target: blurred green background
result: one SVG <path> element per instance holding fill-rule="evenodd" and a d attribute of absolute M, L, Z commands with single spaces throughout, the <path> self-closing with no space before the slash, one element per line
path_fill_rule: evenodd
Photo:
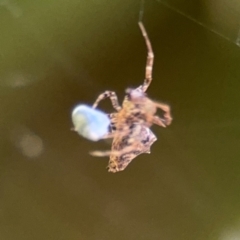
<path fill-rule="evenodd" d="M 174 121 L 169 128 L 152 127 L 159 139 L 152 147 L 152 153 L 139 156 L 122 172 L 114 174 L 106 172 L 108 158 L 94 158 L 87 153 L 91 150 L 110 148 L 110 143 L 106 141 L 95 143 L 87 141 L 71 131 L 71 111 L 77 103 L 91 104 L 103 90 L 114 90 L 122 100 L 126 87 L 136 87 L 143 82 L 146 58 L 146 47 L 137 23 L 140 3 L 136 0 L 109 0 L 29 1 L 0 0 L 0 147 L 0 240 L 66 240 L 124 240 L 128 239 L 167 240 L 240 240 L 240 110 L 240 50 L 239 46 L 240 10 L 240 1 L 219 0 L 215 1 L 188 1 L 184 0 L 160 1 L 149 0 L 145 2 L 143 21 L 150 37 L 156 58 L 153 73 L 153 81 L 148 93 L 151 98 L 171 104 Z M 113 111 L 107 99 L 99 107 L 107 112 Z"/>

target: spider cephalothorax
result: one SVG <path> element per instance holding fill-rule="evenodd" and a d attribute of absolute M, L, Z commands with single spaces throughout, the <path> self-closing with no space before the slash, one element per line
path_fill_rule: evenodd
<path fill-rule="evenodd" d="M 134 122 L 149 127 L 151 127 L 152 124 L 156 124 L 161 126 L 164 127 L 171 124 L 172 118 L 170 114 L 170 109 L 168 105 L 162 103 L 156 102 L 147 97 L 147 94 L 138 90 L 134 89 L 127 89 L 126 91 L 128 100 L 127 102 L 131 107 L 131 111 L 128 112 L 129 116 L 131 116 L 132 117 Z M 155 115 L 156 113 L 158 108 L 160 108 L 164 113 L 163 118 L 158 117 L 160 116 Z"/>
<path fill-rule="evenodd" d="M 116 172 L 124 170 L 131 161 L 137 156 L 142 153 L 150 153 L 150 147 L 157 139 L 156 137 L 150 129 L 150 127 L 154 124 L 164 127 L 170 124 L 172 120 L 170 112 L 170 107 L 166 104 L 155 102 L 148 98 L 145 92 L 148 88 L 152 80 L 152 71 L 154 56 L 149 38 L 142 22 L 138 23 L 147 46 L 148 52 L 144 83 L 135 89 L 127 89 L 126 94 L 122 106 L 119 105 L 115 92 L 110 91 L 106 91 L 98 97 L 92 108 L 96 108 L 100 101 L 109 97 L 116 112 L 109 114 L 111 122 L 110 132 L 103 138 L 113 138 L 112 147 L 110 151 L 95 151 L 90 154 L 97 156 L 110 156 L 108 168 L 109 172 Z M 158 107 L 164 112 L 163 118 L 156 115 Z"/>

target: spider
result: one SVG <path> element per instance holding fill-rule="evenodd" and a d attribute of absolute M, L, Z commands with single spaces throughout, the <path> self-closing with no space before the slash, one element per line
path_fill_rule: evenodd
<path fill-rule="evenodd" d="M 109 114 L 111 125 L 109 133 L 102 138 L 113 138 L 112 147 L 110 151 L 98 151 L 90 152 L 94 156 L 110 156 L 108 167 L 108 172 L 116 172 L 124 170 L 134 158 L 142 153 L 150 153 L 150 147 L 157 139 L 150 128 L 154 123 L 162 127 L 165 127 L 171 123 L 172 119 L 170 112 L 170 107 L 166 104 L 156 102 L 149 99 L 145 93 L 150 85 L 152 80 L 152 71 L 154 59 L 154 56 L 151 44 L 144 26 L 142 22 L 138 22 L 139 26 L 146 43 L 148 53 L 145 74 L 145 79 L 142 85 L 141 85 L 135 89 L 126 89 L 126 95 L 121 106 L 120 106 L 115 92 L 107 91 L 99 95 L 92 107 L 96 108 L 102 99 L 110 98 L 112 105 L 116 112 Z M 162 118 L 156 115 L 155 115 L 158 108 L 160 108 L 164 113 Z"/>

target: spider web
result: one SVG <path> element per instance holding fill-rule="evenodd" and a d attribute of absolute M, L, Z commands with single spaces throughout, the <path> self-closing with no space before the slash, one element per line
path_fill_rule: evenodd
<path fill-rule="evenodd" d="M 238 1 L 218 0 L 220 1 L 203 1 L 169 0 L 156 0 L 159 4 L 171 11 L 176 13 L 193 22 L 203 28 L 217 35 L 223 39 L 227 41 L 232 43 L 240 48 L 240 2 Z M 141 21 L 143 17 L 145 1 L 141 0 L 139 16 L 139 20 Z"/>

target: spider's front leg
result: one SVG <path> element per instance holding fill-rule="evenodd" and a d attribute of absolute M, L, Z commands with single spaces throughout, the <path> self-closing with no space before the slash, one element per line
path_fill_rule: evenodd
<path fill-rule="evenodd" d="M 165 128 L 166 127 L 166 123 L 165 119 L 163 119 L 158 116 L 154 116 L 152 120 L 152 123 Z"/>
<path fill-rule="evenodd" d="M 100 94 L 94 103 L 92 107 L 95 108 L 97 107 L 100 101 L 109 97 L 111 101 L 113 107 L 116 111 L 120 111 L 121 110 L 121 106 L 119 104 L 117 96 L 115 92 L 111 91 L 105 91 L 104 93 Z"/>
<path fill-rule="evenodd" d="M 151 43 L 146 30 L 142 22 L 140 22 L 138 23 L 142 33 L 143 37 L 144 37 L 147 48 L 148 53 L 147 56 L 147 60 L 145 74 L 145 79 L 143 85 L 142 85 L 137 88 L 141 90 L 145 93 L 151 83 L 152 79 L 152 72 L 154 60 L 154 54 L 152 48 Z"/>
<path fill-rule="evenodd" d="M 164 116 L 163 114 L 164 118 L 164 124 L 169 125 L 171 124 L 172 120 L 171 114 L 170 111 L 170 106 L 166 104 L 155 102 L 157 108 L 159 108 L 163 110 L 164 112 Z"/>
<path fill-rule="evenodd" d="M 125 154 L 129 153 L 133 151 L 138 147 L 140 146 L 141 149 L 144 149 L 144 145 L 139 141 L 134 142 L 136 143 L 132 143 L 132 145 L 128 146 L 121 150 L 115 150 L 99 151 L 92 151 L 91 150 L 90 155 L 98 157 L 103 157 L 110 156 L 110 155 L 119 157 L 120 156 L 124 154 Z"/>

